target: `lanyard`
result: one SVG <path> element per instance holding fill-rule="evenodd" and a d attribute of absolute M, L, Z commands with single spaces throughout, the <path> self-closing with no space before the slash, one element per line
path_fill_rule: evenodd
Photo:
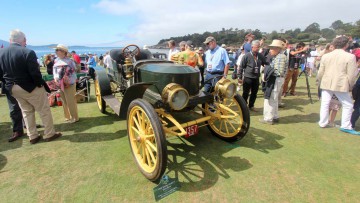
<path fill-rule="evenodd" d="M 258 55 L 255 57 L 252 52 L 251 50 L 250 54 L 253 56 L 256 66 L 257 68 L 258 66 Z"/>

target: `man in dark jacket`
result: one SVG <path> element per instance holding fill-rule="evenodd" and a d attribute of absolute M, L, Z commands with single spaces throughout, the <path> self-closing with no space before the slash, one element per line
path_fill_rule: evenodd
<path fill-rule="evenodd" d="M 0 76 L 5 82 L 5 88 L 18 102 L 22 112 L 27 129 L 27 133 L 31 144 L 35 144 L 41 139 L 36 128 L 35 117 L 35 111 L 38 112 L 44 125 L 44 141 L 51 141 L 61 136 L 61 133 L 56 133 L 53 124 L 52 116 L 44 86 L 44 81 L 38 67 L 37 58 L 34 51 L 26 48 L 26 38 L 24 33 L 19 30 L 12 30 L 10 33 L 10 46 L 0 50 Z"/>
<path fill-rule="evenodd" d="M 243 84 L 243 95 L 242 95 L 244 99 L 248 104 L 250 110 L 255 111 L 254 106 L 255 101 L 257 97 L 257 94 L 259 87 L 260 67 L 263 65 L 268 65 L 268 63 L 265 58 L 260 52 L 259 54 L 260 42 L 257 40 L 253 41 L 252 42 L 251 47 L 252 47 L 250 52 L 245 54 L 241 60 L 239 76 L 239 84 Z M 251 93 L 250 97 L 249 102 L 247 101 L 249 96 L 250 91 L 251 89 Z M 244 81 L 241 80 L 241 79 L 244 73 Z"/>

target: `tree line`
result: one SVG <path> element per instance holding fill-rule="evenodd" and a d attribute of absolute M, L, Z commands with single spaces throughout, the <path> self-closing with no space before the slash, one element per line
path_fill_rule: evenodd
<path fill-rule="evenodd" d="M 208 36 L 212 36 L 216 38 L 218 44 L 225 44 L 229 46 L 239 47 L 244 41 L 245 35 L 251 32 L 255 37 L 255 39 L 260 39 L 264 37 L 266 38 L 266 42 L 269 43 L 274 39 L 283 38 L 287 39 L 291 44 L 302 42 L 311 42 L 315 44 L 324 44 L 331 41 L 337 35 L 348 35 L 353 37 L 353 39 L 360 38 L 360 19 L 354 23 L 345 23 L 340 20 L 337 20 L 332 23 L 330 27 L 321 29 L 319 24 L 315 22 L 309 25 L 303 30 L 299 28 L 289 30 L 285 30 L 281 29 L 280 32 L 274 31 L 270 33 L 262 32 L 258 29 L 253 30 L 249 29 L 245 29 L 231 28 L 227 29 L 223 28 L 221 31 L 209 32 L 207 31 L 202 34 L 196 33 L 183 36 L 176 37 L 172 37 L 168 39 L 164 39 L 160 40 L 158 44 L 153 47 L 158 48 L 162 48 L 167 47 L 167 41 L 174 40 L 178 43 L 181 41 L 186 41 L 191 40 L 194 46 L 203 46 L 203 43 Z"/>

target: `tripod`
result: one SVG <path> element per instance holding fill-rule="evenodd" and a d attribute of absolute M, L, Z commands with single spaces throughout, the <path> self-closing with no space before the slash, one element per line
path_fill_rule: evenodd
<path fill-rule="evenodd" d="M 298 77 L 299 77 L 304 73 L 306 79 L 306 83 L 307 87 L 308 96 L 310 99 L 311 104 L 313 104 L 313 101 L 311 95 L 309 83 L 308 77 L 308 73 L 306 71 L 307 58 L 304 58 L 303 63 L 304 61 L 304 63 L 300 65 L 302 71 L 301 72 Z"/>

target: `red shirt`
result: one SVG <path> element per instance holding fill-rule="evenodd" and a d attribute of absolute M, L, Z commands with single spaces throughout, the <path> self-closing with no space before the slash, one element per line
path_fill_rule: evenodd
<path fill-rule="evenodd" d="M 72 55 L 75 62 L 75 63 L 80 64 L 80 59 L 79 55 L 75 54 Z"/>

